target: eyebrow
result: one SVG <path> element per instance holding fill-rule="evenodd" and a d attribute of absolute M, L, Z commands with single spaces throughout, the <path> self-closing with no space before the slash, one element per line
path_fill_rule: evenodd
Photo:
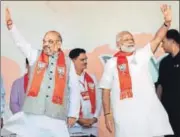
<path fill-rule="evenodd" d="M 87 57 L 86 58 L 82 58 L 79 60 L 83 60 L 88 59 Z"/>

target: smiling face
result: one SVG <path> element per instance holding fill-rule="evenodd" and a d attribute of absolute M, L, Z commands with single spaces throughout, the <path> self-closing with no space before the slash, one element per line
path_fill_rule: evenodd
<path fill-rule="evenodd" d="M 50 56 L 56 53 L 60 50 L 62 44 L 62 40 L 60 34 L 58 32 L 54 31 L 50 31 L 46 33 L 43 40 L 43 49 L 44 53 Z"/>
<path fill-rule="evenodd" d="M 135 42 L 133 36 L 130 32 L 126 31 L 122 31 L 124 32 L 120 32 L 117 36 L 116 38 L 116 42 L 118 49 L 119 49 L 124 52 L 133 52 L 135 49 Z"/>

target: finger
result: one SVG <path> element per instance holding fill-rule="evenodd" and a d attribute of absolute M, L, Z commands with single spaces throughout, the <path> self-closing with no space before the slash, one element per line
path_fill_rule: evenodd
<path fill-rule="evenodd" d="M 169 4 L 168 9 L 168 11 L 171 12 L 171 6 Z"/>
<path fill-rule="evenodd" d="M 70 127 L 72 127 L 72 123 L 70 121 L 68 124 L 68 127 L 72 128 Z"/>
<path fill-rule="evenodd" d="M 69 120 L 69 125 L 72 127 L 75 123 L 75 121 L 73 120 Z"/>
<path fill-rule="evenodd" d="M 168 5 L 166 3 L 165 7 L 166 11 L 168 9 Z"/>
<path fill-rule="evenodd" d="M 107 130 L 111 133 L 112 132 L 111 128 L 109 124 L 109 121 L 106 125 Z"/>
<path fill-rule="evenodd" d="M 160 7 L 162 12 L 163 12 L 163 5 L 160 6 L 162 7 Z"/>
<path fill-rule="evenodd" d="M 167 7 L 164 3 L 163 11 L 165 12 L 167 9 Z"/>
<path fill-rule="evenodd" d="M 167 4 L 164 4 L 164 8 L 166 11 L 167 7 Z"/>
<path fill-rule="evenodd" d="M 68 120 L 68 124 L 70 127 L 71 123 L 71 120 Z"/>
<path fill-rule="evenodd" d="M 110 120 L 109 125 L 110 132 L 112 132 L 112 122 Z"/>
<path fill-rule="evenodd" d="M 107 127 L 108 131 L 111 133 L 112 133 L 111 129 L 109 128 L 111 127 Z"/>
<path fill-rule="evenodd" d="M 9 16 L 10 12 L 8 6 L 6 9 L 6 12 Z"/>
<path fill-rule="evenodd" d="M 165 7 L 166 6 L 162 5 L 161 10 L 164 14 L 165 11 Z"/>
<path fill-rule="evenodd" d="M 10 19 L 10 13 L 8 8 L 6 8 L 6 17 L 5 15 L 7 21 L 8 20 Z"/>

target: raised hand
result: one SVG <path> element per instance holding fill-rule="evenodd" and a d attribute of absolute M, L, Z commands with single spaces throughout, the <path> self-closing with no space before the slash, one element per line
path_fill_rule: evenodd
<path fill-rule="evenodd" d="M 171 23 L 172 19 L 172 13 L 171 6 L 170 6 L 166 4 L 165 4 L 161 6 L 161 10 L 163 14 L 165 23 Z"/>
<path fill-rule="evenodd" d="M 6 8 L 5 15 L 5 19 L 7 27 L 9 30 L 12 29 L 13 22 L 11 16 L 10 12 L 8 8 Z"/>

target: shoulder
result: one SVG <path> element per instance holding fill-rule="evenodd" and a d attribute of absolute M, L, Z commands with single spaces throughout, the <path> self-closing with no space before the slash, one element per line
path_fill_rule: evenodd
<path fill-rule="evenodd" d="M 165 64 L 169 62 L 171 58 L 171 55 L 169 55 L 165 57 L 161 60 L 160 65 L 161 65 Z"/>
<path fill-rule="evenodd" d="M 36 49 L 37 53 L 38 58 L 39 57 L 43 51 L 42 49 Z"/>
<path fill-rule="evenodd" d="M 105 65 L 106 67 L 111 68 L 115 67 L 117 63 L 117 57 L 113 57 L 107 61 Z"/>
<path fill-rule="evenodd" d="M 70 66 L 71 62 L 72 64 L 71 60 L 68 55 L 64 55 L 65 57 L 65 61 L 68 66 Z"/>
<path fill-rule="evenodd" d="M 94 81 L 96 81 L 96 77 L 95 74 L 91 74 L 86 72 Z"/>
<path fill-rule="evenodd" d="M 14 86 L 18 84 L 19 83 L 24 80 L 24 76 L 20 76 L 22 77 L 17 78 L 13 83 Z"/>
<path fill-rule="evenodd" d="M 89 76 L 90 77 L 91 77 L 96 86 L 97 83 L 97 80 L 96 75 L 91 73 L 91 74 L 86 72 Z"/>

